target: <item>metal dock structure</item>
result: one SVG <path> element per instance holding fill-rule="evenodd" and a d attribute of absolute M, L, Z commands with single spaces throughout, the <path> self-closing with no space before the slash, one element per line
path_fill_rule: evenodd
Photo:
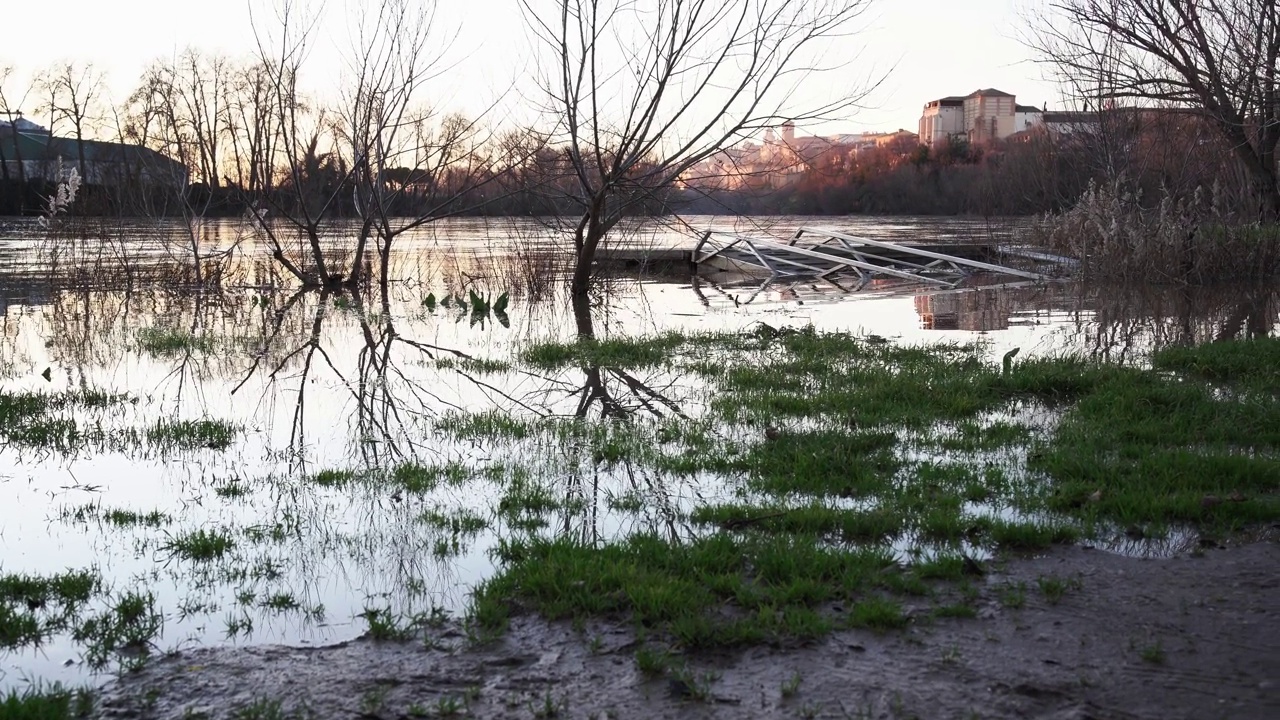
<path fill-rule="evenodd" d="M 859 289 L 876 278 L 894 278 L 928 283 L 952 289 L 973 273 L 994 273 L 1036 281 L 1046 280 L 1045 275 L 995 264 L 978 259 L 988 254 L 989 248 L 972 245 L 928 246 L 891 243 L 858 237 L 825 228 L 800 227 L 788 241 L 752 237 L 721 231 L 705 231 L 691 254 L 694 265 L 778 279 L 810 278 L 834 281 L 837 277 L 854 278 Z"/>

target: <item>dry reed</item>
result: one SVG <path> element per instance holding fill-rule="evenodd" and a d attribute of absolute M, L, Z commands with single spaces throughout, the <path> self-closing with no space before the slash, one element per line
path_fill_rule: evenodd
<path fill-rule="evenodd" d="M 1060 214 L 1043 217 L 1030 229 L 1035 242 L 1080 259 L 1084 272 L 1091 278 L 1112 281 L 1201 284 L 1228 281 L 1257 280 L 1272 277 L 1277 271 L 1277 248 L 1280 244 L 1280 226 L 1243 221 L 1227 208 L 1229 204 L 1217 188 L 1198 188 L 1188 197 L 1176 197 L 1166 189 L 1154 205 L 1144 205 L 1142 194 L 1121 180 L 1090 186 L 1073 208 Z"/>

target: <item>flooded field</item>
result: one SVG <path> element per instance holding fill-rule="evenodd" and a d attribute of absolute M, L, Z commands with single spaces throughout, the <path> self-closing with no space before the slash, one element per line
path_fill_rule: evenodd
<path fill-rule="evenodd" d="M 1067 452 L 1049 443 L 1063 417 L 1060 399 L 1022 389 L 1016 369 L 1067 357 L 1149 371 L 1153 351 L 1216 340 L 1273 335 L 1280 305 L 1271 290 L 1094 287 L 1073 282 L 936 291 L 899 282 L 848 294 L 825 283 L 727 284 L 670 269 L 627 268 L 609 272 L 589 306 L 574 308 L 564 291 L 562 249 L 534 222 L 462 220 L 439 224 L 397 247 L 389 289 L 296 291 L 273 275 L 266 258 L 233 222 L 203 228 L 203 252 L 236 252 L 219 287 L 197 289 L 167 276 L 184 252 L 167 227 L 112 226 L 58 248 L 59 272 L 48 278 L 51 247 L 43 228 L 0 220 L 0 632 L 0 693 L 38 680 L 92 685 L 169 650 L 224 645 L 322 645 L 363 636 L 401 637 L 446 618 L 471 619 L 478 635 L 498 624 L 478 602 L 505 590 L 555 617 L 536 585 L 576 580 L 538 578 L 517 567 L 522 553 L 543 552 L 546 564 L 593 561 L 556 556 L 557 549 L 654 538 L 703 547 L 725 531 L 804 522 L 829 530 L 823 511 L 882 517 L 885 527 L 857 531 L 841 518 L 838 544 L 883 564 L 945 568 L 989 558 L 1003 536 L 1027 527 L 1126 554 L 1159 556 L 1195 547 L 1199 536 L 1187 522 L 1152 523 L 1089 486 L 1080 492 L 1107 512 L 1088 518 L 1037 497 L 1056 466 L 1033 467 L 1036 453 Z M 861 415 L 862 458 L 891 465 L 878 492 L 777 493 L 758 448 L 791 441 L 799 454 L 778 462 L 804 465 L 806 443 L 830 430 L 827 416 L 792 414 L 778 397 L 754 405 L 742 373 L 787 357 L 797 396 L 828 392 L 807 366 L 807 337 L 827 342 L 821 351 L 893 366 L 896 374 L 866 376 L 888 386 L 908 371 L 948 393 L 978 383 L 1003 393 L 1000 403 L 977 396 L 965 409 L 927 407 L 915 422 L 910 399 L 877 411 L 868 396 L 856 396 L 840 417 Z M 822 218 L 809 222 L 885 239 L 1005 242 L 1010 228 L 978 222 Z M 627 236 L 635 246 L 677 247 L 690 242 L 676 227 L 652 225 Z M 944 518 L 911 513 L 917 491 L 951 509 Z M 1256 490 L 1240 484 L 1221 491 L 1221 502 L 1249 507 Z M 865 622 L 895 624 L 893 611 L 868 606 Z M 1202 432 L 1202 442 L 1238 447 L 1238 437 Z M 792 217 L 762 229 L 784 234 L 807 220 Z M 1253 475 L 1276 469 L 1268 451 L 1259 451 Z M 1276 503 L 1258 499 L 1254 520 L 1268 520 Z M 962 593 L 940 596 L 939 607 L 962 607 Z M 584 325 L 594 330 L 589 349 L 575 341 Z M 1266 421 L 1270 407 L 1241 418 Z M 950 377 L 957 366 L 977 374 Z"/>

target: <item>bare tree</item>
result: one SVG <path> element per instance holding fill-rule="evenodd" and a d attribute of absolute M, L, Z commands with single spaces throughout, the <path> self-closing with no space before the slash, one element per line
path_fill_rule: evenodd
<path fill-rule="evenodd" d="M 489 134 L 480 119 L 440 111 L 423 101 L 427 83 L 453 69 L 444 60 L 452 45 L 452 35 L 437 25 L 434 0 L 368 0 L 358 4 L 351 48 L 337 103 L 324 108 L 307 106 L 298 99 L 298 77 L 307 54 L 315 19 L 304 14 L 295 0 L 279 0 L 274 38 L 267 38 L 265 26 L 259 36 L 260 66 L 274 106 L 273 133 L 282 171 L 279 193 L 259 193 L 285 232 L 296 232 L 306 239 L 307 263 L 301 265 L 285 254 L 281 234 L 270 224 L 263 226 L 278 260 L 303 283 L 328 286 L 357 283 L 365 273 L 367 253 L 377 252 L 380 284 L 387 284 L 391 247 L 398 236 L 432 221 L 466 212 L 492 200 L 482 189 L 495 184 L 504 157 L 501 145 L 489 143 Z M 321 239 L 321 223 L 345 213 L 361 220 L 353 245 L 336 248 L 332 239 Z"/>
<path fill-rule="evenodd" d="M 261 63 L 253 63 L 234 71 L 231 83 L 226 88 L 226 97 L 223 104 L 227 114 L 227 126 L 229 137 L 231 164 L 234 169 L 234 183 L 251 196 L 271 191 L 273 184 L 273 170 L 275 139 L 275 116 L 272 111 L 270 74 Z"/>
<path fill-rule="evenodd" d="M 13 66 L 5 66 L 0 69 L 0 112 L 10 124 L 10 131 L 12 135 L 17 177 L 18 182 L 25 185 L 26 179 L 16 121 L 22 117 L 22 111 L 20 107 L 15 107 L 4 90 L 6 84 L 14 71 Z M 7 159 L 0 154 L 0 164 L 4 169 L 4 179 L 9 180 Z M 19 105 L 26 100 L 26 93 L 17 101 Z"/>
<path fill-rule="evenodd" d="M 103 75 L 90 64 L 79 66 L 74 63 L 67 63 L 49 69 L 38 79 L 47 100 L 45 109 L 51 116 L 50 130 L 51 136 L 58 117 L 70 123 L 76 140 L 78 168 L 81 177 L 87 182 L 93 181 L 87 171 L 86 155 L 84 142 L 94 122 L 98 120 L 98 106 L 102 99 L 103 85 Z"/>
<path fill-rule="evenodd" d="M 448 201 L 461 195 L 475 181 L 477 166 L 483 165 L 479 125 L 459 115 L 438 115 L 419 99 L 426 84 L 449 68 L 444 61 L 453 39 L 438 30 L 435 1 L 379 0 L 358 21 L 349 63 L 351 75 L 343 90 L 337 132 L 347 146 L 352 165 L 351 185 L 361 225 L 349 279 L 358 281 L 369 240 L 375 238 L 379 260 L 379 283 L 387 285 L 391 246 L 398 235 L 449 214 Z M 462 186 L 452 188 L 444 178 L 455 173 Z M 402 202 L 413 195 L 413 203 Z"/>
<path fill-rule="evenodd" d="M 820 66 L 820 53 L 855 31 L 854 24 L 872 0 L 560 0 L 550 3 L 522 0 L 522 9 L 548 57 L 539 65 L 548 111 L 558 119 L 557 143 L 565 146 L 572 182 L 566 199 L 576 208 L 577 220 L 570 229 L 575 247 L 574 297 L 586 297 L 599 244 L 624 216 L 651 200 L 689 168 L 722 149 L 775 125 L 845 116 L 868 91 L 870 84 L 837 92 L 837 98 L 808 104 L 796 101 L 800 83 L 832 65 Z"/>
<path fill-rule="evenodd" d="M 1088 93 L 1081 99 L 1095 111 L 1123 102 L 1192 109 L 1208 120 L 1232 151 L 1249 176 L 1261 217 L 1280 219 L 1280 184 L 1277 177 L 1277 146 L 1280 141 L 1280 87 L 1276 86 L 1280 63 L 1280 7 L 1275 0 L 1053 0 L 1047 13 L 1034 21 L 1028 41 L 1070 86 Z"/>

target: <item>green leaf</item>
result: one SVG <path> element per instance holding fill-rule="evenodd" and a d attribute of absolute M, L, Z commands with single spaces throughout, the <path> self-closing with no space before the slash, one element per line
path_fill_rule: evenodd
<path fill-rule="evenodd" d="M 509 329 L 510 325 L 508 315 L 503 311 L 495 308 L 493 314 L 495 318 L 502 327 Z"/>
<path fill-rule="evenodd" d="M 427 308 L 429 312 L 434 312 L 436 307 L 436 299 L 434 293 L 430 293 L 423 301 L 423 305 Z"/>
<path fill-rule="evenodd" d="M 493 304 L 493 309 L 495 313 L 504 313 L 508 305 L 509 298 L 507 293 L 503 292 Z"/>

